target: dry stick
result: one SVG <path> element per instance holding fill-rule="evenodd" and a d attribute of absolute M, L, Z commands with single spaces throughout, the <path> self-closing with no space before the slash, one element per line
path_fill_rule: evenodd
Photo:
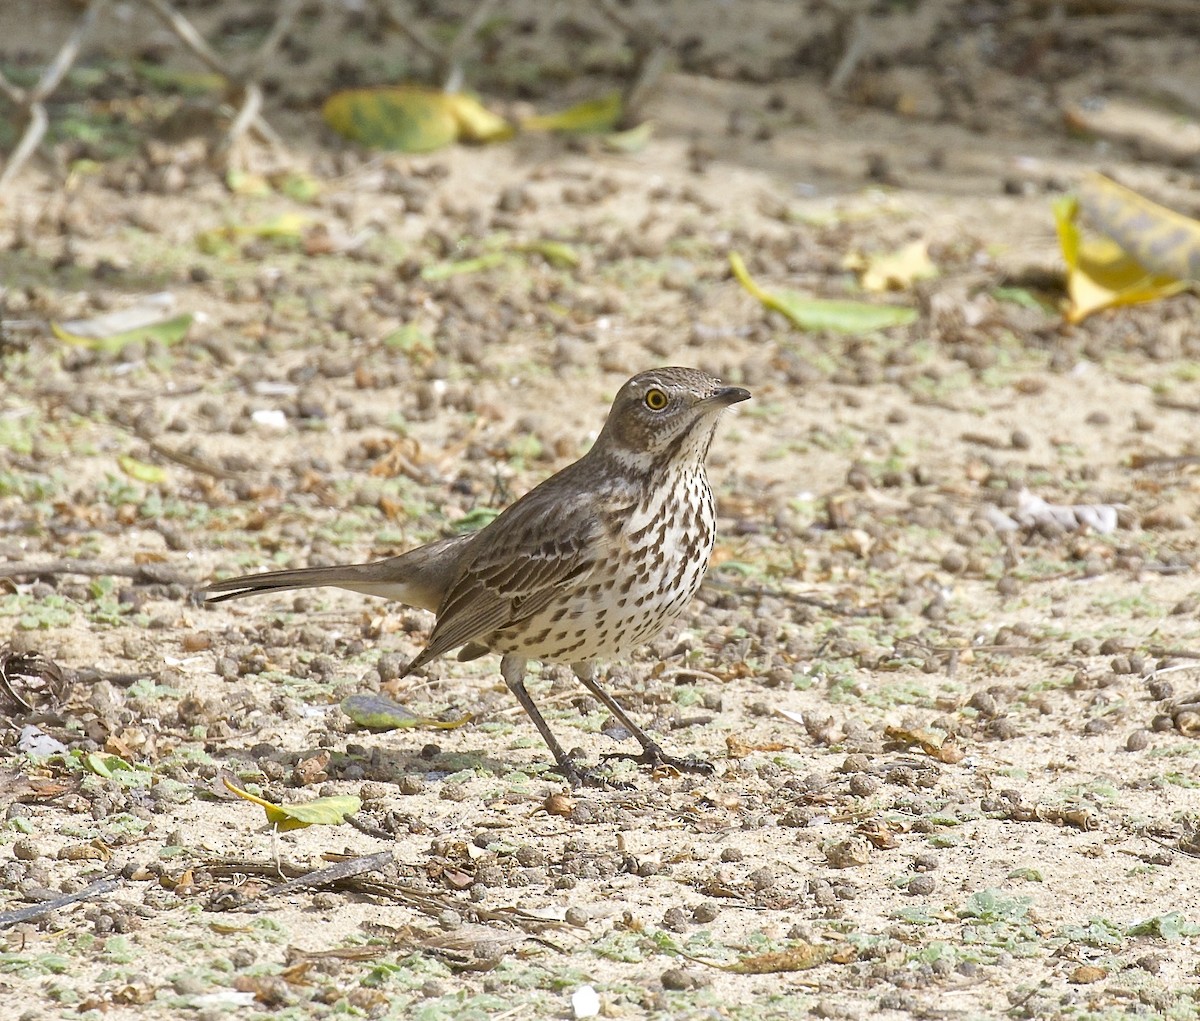
<path fill-rule="evenodd" d="M 300 10 L 302 0 L 285 0 L 271 31 L 246 64 L 246 68 L 264 68 L 271 60 L 292 26 Z M 249 127 L 257 121 L 261 121 L 260 113 L 263 100 L 261 85 L 256 81 L 245 81 L 245 99 L 221 147 L 222 152 L 233 148 Z M 270 128 L 273 137 L 272 144 L 282 146 L 281 140 Z M 246 78 L 249 72 L 245 69 L 240 77 Z"/>
<path fill-rule="evenodd" d="M 58 86 L 77 58 L 84 40 L 109 0 L 93 0 L 51 64 L 47 67 L 38 83 L 27 93 L 4 79 L 1 87 L 7 96 L 19 106 L 25 107 L 25 113 L 29 120 L 23 135 L 0 175 L 0 192 L 8 184 L 37 148 L 44 136 L 48 123 L 48 119 L 43 102 Z"/>
<path fill-rule="evenodd" d="M 161 563 L 133 564 L 85 560 L 59 560 L 42 562 L 28 561 L 16 561 L 0 564 L 0 578 L 35 577 L 77 574 L 92 577 L 108 576 L 125 577 L 152 583 L 173 583 L 192 584 L 191 580 L 174 568 Z"/>
<path fill-rule="evenodd" d="M 459 92 L 463 86 L 462 52 L 481 28 L 491 10 L 495 6 L 496 0 L 481 0 L 453 38 L 442 61 L 445 72 L 443 91 L 450 93 Z"/>
<path fill-rule="evenodd" d="M 664 43 L 658 43 L 641 57 L 636 71 L 624 93 L 623 100 L 623 118 L 625 122 L 637 122 L 641 120 L 641 110 L 658 83 L 666 67 L 670 51 Z"/>
<path fill-rule="evenodd" d="M 198 473 L 224 480 L 242 480 L 252 478 L 252 474 L 223 468 L 188 453 L 166 446 L 147 436 L 139 434 L 150 450 L 162 457 Z"/>
<path fill-rule="evenodd" d="M 371 855 L 350 859 L 306 874 L 270 889 L 263 894 L 263 898 L 290 894 L 302 889 L 327 886 L 364 873 L 380 870 L 392 862 L 395 856 L 393 851 L 389 850 Z"/>
<path fill-rule="evenodd" d="M 120 876 L 107 878 L 94 882 L 82 890 L 56 899 L 14 910 L 0 913 L 0 929 L 39 917 L 64 907 L 83 901 L 90 900 L 113 890 L 121 884 Z"/>
<path fill-rule="evenodd" d="M 444 56 L 441 50 L 424 35 L 421 31 L 411 24 L 409 19 L 392 10 L 392 5 L 386 0 L 374 0 L 374 6 L 377 12 L 389 26 L 398 29 L 416 48 L 439 64 L 443 61 Z"/>
<path fill-rule="evenodd" d="M 251 85 L 243 81 L 240 76 L 229 71 L 222 60 L 189 21 L 180 14 L 165 0 L 143 0 L 176 35 L 185 46 L 208 68 L 239 87 L 243 93 L 243 105 L 234 123 L 236 127 L 241 120 L 252 93 Z M 282 147 L 282 140 L 257 111 L 252 111 L 245 119 L 240 129 L 243 133 L 250 126 L 265 142 Z M 264 43 L 264 49 L 269 42 L 273 50 L 287 30 L 298 9 L 298 0 L 291 0 L 281 12 L 273 29 Z M 228 148 L 234 139 L 229 139 L 222 148 Z M 257 101 L 261 104 L 261 93 Z M 253 57 L 249 66 L 254 65 Z"/>
<path fill-rule="evenodd" d="M 866 15 L 860 11 L 854 14 L 850 22 L 845 48 L 829 80 L 828 87 L 830 92 L 836 94 L 841 92 L 861 61 L 865 54 L 868 37 Z"/>
<path fill-rule="evenodd" d="M 635 70 L 622 94 L 622 119 L 625 125 L 639 121 L 639 111 L 664 71 L 670 50 L 661 33 L 650 31 L 644 26 L 636 23 L 627 17 L 614 0 L 597 0 L 597 10 L 625 36 L 625 40 L 638 55 Z"/>

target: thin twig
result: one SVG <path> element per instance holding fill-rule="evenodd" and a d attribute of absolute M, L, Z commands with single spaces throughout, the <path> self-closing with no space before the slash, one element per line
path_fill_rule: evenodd
<path fill-rule="evenodd" d="M 659 43 L 649 50 L 644 52 L 638 62 L 637 70 L 624 92 L 622 103 L 622 121 L 637 125 L 642 119 L 642 109 L 661 78 L 671 52 L 670 48 L 663 43 Z"/>
<path fill-rule="evenodd" d="M 173 583 L 192 584 L 192 580 L 170 565 L 159 563 L 135 564 L 85 560 L 17 561 L 0 564 L 0 578 L 37 577 L 77 574 L 89 577 L 111 576 L 126 577 L 142 582 L 153 583 Z"/>
<path fill-rule="evenodd" d="M 255 81 L 244 86 L 242 103 L 224 139 L 218 149 L 218 153 L 228 152 L 233 149 L 248 129 L 260 119 L 263 96 L 260 86 Z"/>
<path fill-rule="evenodd" d="M 251 477 L 248 473 L 229 470 L 179 450 L 164 445 L 146 436 L 141 436 L 152 451 L 164 458 L 198 473 L 205 474 L 222 480 L 243 480 Z"/>
<path fill-rule="evenodd" d="M 440 48 L 426 37 L 420 30 L 410 23 L 410 19 L 394 11 L 388 0 L 375 0 L 375 8 L 387 25 L 400 31 L 415 47 L 440 65 L 443 60 L 443 54 Z"/>
<path fill-rule="evenodd" d="M 278 16 L 275 24 L 262 45 L 246 63 L 246 68 L 240 73 L 232 71 L 189 21 L 164 0 L 143 0 L 176 35 L 191 52 L 211 70 L 222 76 L 241 96 L 240 108 L 221 150 L 226 152 L 246 130 L 251 129 L 269 144 L 282 147 L 282 141 L 278 135 L 261 116 L 261 91 L 256 81 L 250 79 L 263 65 L 262 54 L 269 56 L 278 46 L 290 28 L 299 9 L 298 0 L 289 0 Z"/>
<path fill-rule="evenodd" d="M 9 183 L 37 148 L 45 134 L 48 121 L 43 102 L 58 86 L 78 57 L 82 44 L 109 0 L 93 0 L 54 59 L 44 72 L 36 85 L 28 92 L 18 89 L 5 79 L 4 92 L 24 109 L 28 122 L 22 137 L 0 176 L 0 192 Z"/>
<path fill-rule="evenodd" d="M 483 25 L 497 0 L 481 0 L 455 35 L 446 51 L 443 61 L 444 77 L 443 91 L 450 93 L 459 92 L 463 84 L 462 53 Z"/>
<path fill-rule="evenodd" d="M 251 59 L 250 64 L 256 68 L 266 67 L 292 27 L 301 8 L 302 0 L 284 0 L 271 30 Z"/>
<path fill-rule="evenodd" d="M 644 33 L 643 29 L 628 19 L 618 6 L 613 0 L 596 0 L 596 9 L 603 15 L 627 37 L 635 38 Z"/>
<path fill-rule="evenodd" d="M 394 862 L 394 851 L 389 850 L 374 854 L 351 859 L 306 874 L 290 880 L 265 892 L 263 898 L 290 894 L 303 889 L 328 886 L 365 873 L 379 870 Z"/>
<path fill-rule="evenodd" d="M 868 37 L 867 28 L 867 16 L 860 10 L 852 16 L 846 36 L 845 48 L 828 82 L 828 91 L 834 94 L 841 93 L 847 82 L 857 68 L 865 54 Z"/>
<path fill-rule="evenodd" d="M 193 54 L 211 70 L 224 77 L 229 78 L 229 74 L 220 57 L 208 44 L 196 29 L 181 15 L 164 0 L 143 0 L 176 35 Z"/>
<path fill-rule="evenodd" d="M 4 74 L 0 71 L 0 90 L 15 106 L 24 106 L 26 102 L 26 91 L 10 82 Z"/>
<path fill-rule="evenodd" d="M 22 908 L 0 913 L 0 929 L 43 916 L 64 907 L 80 902 L 96 898 L 117 888 L 122 881 L 118 875 L 94 882 L 80 891 L 47 901 Z"/>
<path fill-rule="evenodd" d="M 3 171 L 0 175 L 0 192 L 11 181 L 37 149 L 47 129 L 48 119 L 44 106 L 39 102 L 35 102 L 25 111 L 28 119 L 26 128 L 15 150 L 6 163 Z"/>

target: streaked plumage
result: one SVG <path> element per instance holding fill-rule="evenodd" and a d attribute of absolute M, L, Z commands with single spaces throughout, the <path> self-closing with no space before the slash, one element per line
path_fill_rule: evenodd
<path fill-rule="evenodd" d="M 523 678 L 527 659 L 571 664 L 584 685 L 613 712 L 642 745 L 644 759 L 694 769 L 699 763 L 668 758 L 594 680 L 592 661 L 622 656 L 657 635 L 682 611 L 700 586 L 715 540 L 715 509 L 703 465 L 722 410 L 751 395 L 692 368 L 663 368 L 638 374 L 621 387 L 597 442 L 583 457 L 540 484 L 479 531 L 434 542 L 396 557 L 367 564 L 270 572 L 219 581 L 207 587 L 210 602 L 293 588 L 335 586 L 435 611 L 437 619 L 425 649 L 409 664 L 406 674 L 457 648 L 461 660 L 499 652 L 503 676 L 555 754 L 557 766 L 573 784 L 582 779 L 524 690 Z"/>

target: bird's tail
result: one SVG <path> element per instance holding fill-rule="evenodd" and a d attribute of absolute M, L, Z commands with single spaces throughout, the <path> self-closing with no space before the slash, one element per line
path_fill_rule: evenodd
<path fill-rule="evenodd" d="M 395 557 L 369 563 L 284 570 L 240 576 L 211 583 L 204 588 L 205 601 L 214 603 L 264 593 L 318 587 L 335 587 L 398 601 L 411 606 L 436 611 L 449 584 L 457 574 L 460 558 L 471 536 L 465 535 L 439 540 Z"/>

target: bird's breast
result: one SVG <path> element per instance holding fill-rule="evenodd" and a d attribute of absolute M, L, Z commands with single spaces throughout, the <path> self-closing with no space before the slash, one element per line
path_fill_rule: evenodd
<path fill-rule="evenodd" d="M 504 630 L 487 643 L 493 649 L 551 662 L 568 662 L 621 656 L 655 637 L 684 610 L 700 586 L 715 542 L 715 508 L 707 480 L 702 472 L 681 473 L 656 480 L 633 500 L 614 501 L 612 514 L 603 522 L 610 537 L 608 554 L 594 569 L 562 592 L 560 597 L 519 627 Z"/>

